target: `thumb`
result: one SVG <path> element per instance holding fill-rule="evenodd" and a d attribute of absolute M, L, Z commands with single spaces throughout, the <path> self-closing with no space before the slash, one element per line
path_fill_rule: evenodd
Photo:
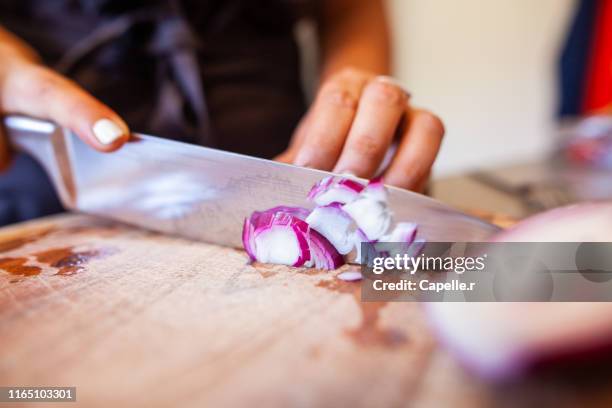
<path fill-rule="evenodd" d="M 51 120 L 58 124 L 71 130 L 85 142 L 99 151 L 110 152 L 118 149 L 129 139 L 129 128 L 122 119 L 108 107 L 97 100 L 72 81 L 60 75 L 45 67 L 32 64 L 24 64 L 12 69 L 10 74 L 6 76 L 0 89 L 0 105 L 3 111 L 28 115 L 39 118 Z"/>

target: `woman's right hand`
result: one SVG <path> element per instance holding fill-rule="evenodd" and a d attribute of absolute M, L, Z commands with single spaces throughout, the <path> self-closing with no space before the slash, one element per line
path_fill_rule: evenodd
<path fill-rule="evenodd" d="M 75 83 L 39 63 L 35 54 L 24 44 L 11 34 L 0 28 L 0 100 L 0 115 L 15 113 L 50 120 L 73 131 L 78 137 L 97 150 L 104 152 L 110 152 L 118 149 L 128 140 L 130 132 L 125 122 L 112 110 L 89 94 Z M 0 170 L 8 165 L 10 158 L 8 142 L 0 137 Z"/>

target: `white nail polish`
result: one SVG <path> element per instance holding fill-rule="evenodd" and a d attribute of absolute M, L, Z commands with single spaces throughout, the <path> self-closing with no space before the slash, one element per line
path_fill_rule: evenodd
<path fill-rule="evenodd" d="M 122 129 L 114 122 L 108 119 L 99 119 L 94 125 L 92 129 L 95 136 L 99 142 L 105 145 L 109 145 L 121 137 L 124 133 Z"/>

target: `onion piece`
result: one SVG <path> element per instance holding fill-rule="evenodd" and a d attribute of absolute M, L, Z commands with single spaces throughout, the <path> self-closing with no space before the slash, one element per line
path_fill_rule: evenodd
<path fill-rule="evenodd" d="M 358 197 L 360 192 L 364 189 L 364 186 L 358 182 L 348 179 L 336 179 L 332 176 L 328 176 L 315 184 L 309 193 L 307 198 L 319 206 L 323 206 L 335 203 L 345 204 L 353 201 Z"/>
<path fill-rule="evenodd" d="M 376 241 L 386 234 L 391 224 L 392 214 L 387 205 L 387 194 L 386 189 L 380 178 L 371 181 L 363 190 L 358 198 L 342 207 L 344 211 L 350 215 L 355 221 L 357 225 L 363 232 L 369 241 Z"/>
<path fill-rule="evenodd" d="M 604 302 L 540 302 L 454 303 L 431 302 L 425 304 L 428 317 L 439 339 L 465 366 L 485 378 L 501 382 L 515 379 L 538 370 L 570 366 L 574 363 L 591 363 L 607 356 L 612 348 L 612 304 Z M 584 203 L 559 208 L 535 215 L 492 237 L 491 242 L 612 242 L 612 202 L 594 203 Z"/>
<path fill-rule="evenodd" d="M 303 207 L 283 206 L 279 206 L 271 208 L 263 212 L 276 213 L 280 212 L 289 214 L 294 216 L 302 220 L 305 220 L 311 212 L 309 209 Z"/>
<path fill-rule="evenodd" d="M 368 197 L 364 195 L 349 203 L 343 206 L 342 209 L 351 216 L 361 230 L 370 241 L 377 240 L 385 235 L 391 224 L 391 213 L 388 209 L 386 203 Z"/>
<path fill-rule="evenodd" d="M 380 239 L 381 242 L 392 242 L 407 243 L 411 244 L 415 240 L 417 233 L 418 227 L 416 223 L 400 222 L 395 227 L 389 234 L 387 234 Z"/>
<path fill-rule="evenodd" d="M 310 227 L 325 237 L 336 249 L 340 254 L 345 255 L 352 251 L 355 245 L 355 234 L 357 227 L 351 216 L 344 211 L 339 203 L 333 203 L 328 205 L 316 207 L 305 220 Z"/>
<path fill-rule="evenodd" d="M 336 276 L 339 279 L 344 281 L 351 282 L 358 281 L 363 279 L 361 272 L 357 271 L 346 271 L 341 273 Z"/>
<path fill-rule="evenodd" d="M 334 270 L 345 264 L 344 259 L 342 256 L 331 243 L 315 230 L 311 229 L 308 232 L 308 240 L 310 248 L 311 260 L 306 266 L 314 267 L 319 269 Z"/>
<path fill-rule="evenodd" d="M 417 256 L 422 250 L 426 242 L 423 238 L 417 238 L 418 226 L 416 223 L 402 222 L 397 224 L 391 232 L 382 237 L 378 242 L 384 242 L 398 244 L 393 247 L 393 252 L 388 247 L 386 256 L 392 257 L 398 254 L 401 255 L 407 255 L 411 257 Z"/>
<path fill-rule="evenodd" d="M 422 249 L 424 241 L 416 239 L 417 227 L 415 223 L 399 223 L 392 232 L 388 232 L 392 222 L 392 214 L 387 205 L 387 191 L 381 178 L 373 180 L 366 186 L 354 180 L 343 178 L 335 178 L 330 176 L 323 179 L 313 186 L 307 197 L 318 205 L 312 212 L 306 208 L 281 206 L 260 212 L 255 212 L 245 220 L 243 228 L 243 244 L 251 260 L 288 265 L 335 269 L 345 263 L 345 259 L 354 262 L 361 262 L 361 243 L 374 243 L 378 241 L 403 243 L 402 252 L 416 253 Z"/>
<path fill-rule="evenodd" d="M 379 178 L 372 179 L 364 189 L 362 194 L 370 198 L 386 203 L 388 198 L 388 194 L 383 182 L 382 177 L 377 177 Z"/>
<path fill-rule="evenodd" d="M 308 210 L 292 207 L 277 207 L 263 212 L 255 212 L 245 220 L 243 231 L 243 244 L 250 258 L 262 262 L 289 265 L 298 267 L 302 266 L 311 259 L 310 247 L 308 237 L 309 228 L 307 223 L 295 214 L 303 215 L 307 214 Z"/>

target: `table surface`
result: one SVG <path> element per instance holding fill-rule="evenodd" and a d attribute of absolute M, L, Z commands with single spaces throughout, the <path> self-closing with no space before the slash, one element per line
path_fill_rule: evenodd
<path fill-rule="evenodd" d="M 464 371 L 446 351 L 437 345 L 419 303 L 369 303 L 360 301 L 360 284 L 344 282 L 336 278 L 337 273 L 248 264 L 244 252 L 165 236 L 81 215 L 64 215 L 0 229 L 0 385 L 31 386 L 77 386 L 77 406 L 304 406 L 456 406 L 463 407 L 533 405 L 573 406 L 576 402 L 610 405 L 609 386 L 586 392 L 558 384 L 490 385 Z"/>
<path fill-rule="evenodd" d="M 522 163 L 510 164 L 491 169 L 486 169 L 486 173 L 508 186 L 519 187 L 527 184 L 534 185 L 562 185 L 571 197 L 576 201 L 589 201 L 608 200 L 612 199 L 612 172 L 607 170 L 601 170 L 569 166 L 555 158 L 543 158 L 536 161 Z M 519 219 L 529 215 L 529 211 L 519 197 L 495 189 L 483 184 L 472 177 L 470 173 L 436 179 L 431 184 L 431 194 L 436 198 L 454 207 L 469 210 L 475 209 L 479 211 L 500 214 Z"/>

